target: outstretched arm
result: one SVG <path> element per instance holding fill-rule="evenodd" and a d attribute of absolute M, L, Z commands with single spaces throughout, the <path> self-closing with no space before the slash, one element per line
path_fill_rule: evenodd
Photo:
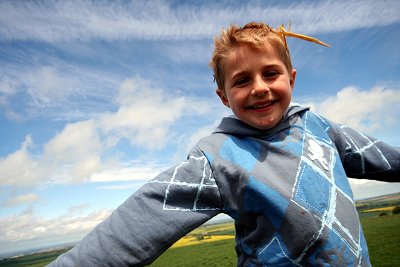
<path fill-rule="evenodd" d="M 153 261 L 174 243 L 189 232 L 202 224 L 220 212 L 222 205 L 218 188 L 213 177 L 212 172 L 205 157 L 198 150 L 194 150 L 188 160 L 162 173 L 147 183 L 114 211 L 110 217 L 99 225 L 92 231 L 78 244 L 68 252 L 62 255 L 49 266 L 141 266 L 149 264 Z"/>
<path fill-rule="evenodd" d="M 333 139 L 337 148 L 348 177 L 357 178 L 370 179 L 391 182 L 400 182 L 400 148 L 398 147 L 391 146 L 381 141 L 365 135 L 343 125 L 331 124 L 329 132 Z"/>

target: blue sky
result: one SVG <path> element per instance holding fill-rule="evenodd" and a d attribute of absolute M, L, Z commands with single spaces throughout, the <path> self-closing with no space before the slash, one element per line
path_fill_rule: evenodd
<path fill-rule="evenodd" d="M 347 125 L 395 146 L 400 146 L 398 135 L 400 128 L 400 49 L 400 1 L 248 1 L 95 1 L 3 1 L 0 6 L 0 255 L 28 248 L 77 240 L 105 218 L 132 193 L 146 181 L 161 171 L 185 159 L 187 153 L 197 140 L 211 132 L 223 116 L 231 114 L 220 102 L 216 95 L 211 71 L 208 67 L 213 37 L 230 24 L 242 24 L 252 21 L 263 21 L 274 27 L 291 22 L 291 30 L 316 37 L 330 44 L 331 49 L 294 39 L 289 40 L 293 64 L 298 71 L 293 100 L 311 106 L 313 110 L 333 120 Z M 351 180 L 356 199 L 400 191 L 400 183 L 391 184 L 362 180 Z"/>

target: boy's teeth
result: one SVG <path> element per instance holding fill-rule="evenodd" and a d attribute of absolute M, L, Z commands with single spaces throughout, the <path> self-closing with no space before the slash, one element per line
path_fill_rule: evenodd
<path fill-rule="evenodd" d="M 254 105 L 253 108 L 260 108 L 265 107 L 271 104 L 271 102 L 261 105 Z"/>

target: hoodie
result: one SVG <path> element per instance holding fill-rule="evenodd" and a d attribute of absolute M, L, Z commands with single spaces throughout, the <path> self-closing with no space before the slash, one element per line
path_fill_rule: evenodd
<path fill-rule="evenodd" d="M 224 117 L 215 132 L 204 138 L 190 151 L 187 160 L 161 173 L 137 191 L 72 249 L 58 258 L 51 266 L 143 266 L 151 263 L 175 242 L 219 213 L 226 213 L 234 219 L 236 231 L 236 250 L 239 266 L 317 266 L 321 265 L 352 266 L 370 266 L 367 246 L 355 207 L 348 177 L 373 179 L 392 182 L 399 181 L 400 160 L 400 149 L 389 146 L 378 140 L 366 136 L 345 126 L 333 123 L 300 106 L 291 106 L 281 122 L 274 128 L 267 130 L 255 129 L 234 117 Z"/>

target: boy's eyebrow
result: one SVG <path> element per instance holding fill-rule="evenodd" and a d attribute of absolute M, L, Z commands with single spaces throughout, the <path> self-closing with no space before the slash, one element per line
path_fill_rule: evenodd
<path fill-rule="evenodd" d="M 227 78 L 230 80 L 232 80 L 240 76 L 247 75 L 248 73 L 248 71 L 247 71 L 243 70 L 245 71 L 241 71 L 233 73 L 234 74 Z"/>

